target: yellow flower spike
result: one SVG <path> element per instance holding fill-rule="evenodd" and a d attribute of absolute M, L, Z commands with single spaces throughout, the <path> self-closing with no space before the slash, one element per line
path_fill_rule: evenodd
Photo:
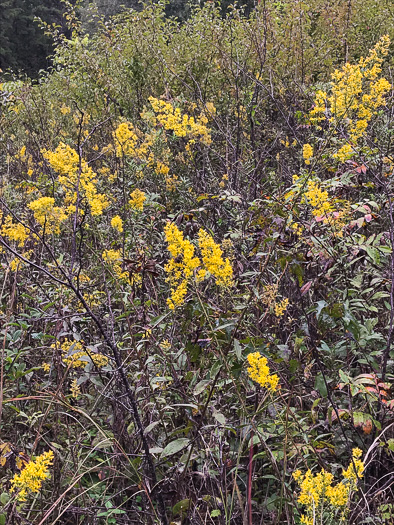
<path fill-rule="evenodd" d="M 121 233 L 123 232 L 123 222 L 120 216 L 116 215 L 118 216 L 113 217 L 111 221 L 111 227 L 115 229 Z"/>
<path fill-rule="evenodd" d="M 230 287 L 233 283 L 233 271 L 229 258 L 223 259 L 223 252 L 221 248 L 205 230 L 201 229 L 198 234 L 199 244 L 205 269 L 211 273 L 215 278 L 217 284 L 222 287 Z"/>
<path fill-rule="evenodd" d="M 54 151 L 42 150 L 43 155 L 50 165 L 59 175 L 59 182 L 65 193 L 65 205 L 68 209 L 68 213 L 75 211 L 75 205 L 77 201 L 77 193 L 75 189 L 78 185 L 80 195 L 86 198 L 93 216 L 102 215 L 103 211 L 109 206 L 109 201 L 105 195 L 98 193 L 97 188 L 97 176 L 85 160 L 80 161 L 78 153 L 68 145 L 61 143 Z"/>
<path fill-rule="evenodd" d="M 117 157 L 121 157 L 123 155 L 127 156 L 131 156 L 135 155 L 136 151 L 136 146 L 138 141 L 138 137 L 136 131 L 131 123 L 127 122 L 122 122 L 118 127 L 113 134 L 113 136 L 116 146 L 116 153 Z"/>
<path fill-rule="evenodd" d="M 390 38 L 385 34 L 365 58 L 360 58 L 357 64 L 345 64 L 341 70 L 335 70 L 331 77 L 331 85 L 330 94 L 320 90 L 315 95 L 314 107 L 309 114 L 311 123 L 321 129 L 320 122 L 327 119 L 336 127 L 339 123 L 347 127 L 350 142 L 356 145 L 360 138 L 364 136 L 370 121 L 378 108 L 384 105 L 384 99 L 391 89 L 390 83 L 384 78 L 378 78 L 382 70 L 383 58 L 387 56 L 390 44 Z M 341 162 L 348 160 L 350 152 L 349 146 L 345 145 L 346 149 L 340 149 L 334 157 Z"/>
<path fill-rule="evenodd" d="M 309 144 L 304 144 L 303 149 L 303 157 L 305 161 L 305 164 L 309 165 L 310 163 L 310 161 L 313 156 L 313 149 L 311 145 Z"/>
<path fill-rule="evenodd" d="M 197 122 L 193 117 L 186 114 L 182 114 L 180 108 L 175 108 L 169 103 L 150 96 L 149 101 L 156 115 L 157 121 L 162 125 L 165 130 L 172 131 L 176 137 L 185 137 L 191 141 L 195 138 L 199 139 L 202 143 L 208 145 L 212 142 L 210 130 L 206 126 L 208 120 L 206 115 L 202 114 L 197 118 Z M 210 106 L 212 110 L 214 106 Z"/>
<path fill-rule="evenodd" d="M 0 233 L 9 240 L 12 241 L 17 242 L 20 247 L 22 247 L 29 236 L 29 231 L 20 223 L 14 223 L 11 216 L 7 216 L 1 229 Z"/>
<path fill-rule="evenodd" d="M 67 219 L 67 215 L 63 208 L 55 206 L 55 199 L 51 197 L 42 197 L 28 204 L 28 207 L 33 211 L 36 221 L 45 229 L 46 233 L 60 234 L 60 225 Z"/>
<path fill-rule="evenodd" d="M 142 191 L 138 189 L 135 189 L 130 195 L 129 205 L 134 209 L 138 211 L 143 211 L 144 203 L 146 199 L 146 197 L 145 192 Z"/>
<path fill-rule="evenodd" d="M 84 349 L 83 344 L 79 341 L 71 341 L 67 339 L 59 346 L 62 352 L 62 360 L 65 365 L 75 369 L 80 368 L 84 368 L 89 362 L 93 362 L 96 367 L 101 368 L 107 365 L 109 361 L 108 357 L 98 353 L 88 352 Z M 56 344 L 52 344 L 51 348 L 56 348 Z"/>
<path fill-rule="evenodd" d="M 171 310 L 183 304 L 187 294 L 187 284 L 193 275 L 195 270 L 200 266 L 200 259 L 194 255 L 195 249 L 192 243 L 184 238 L 183 234 L 174 223 L 168 223 L 164 229 L 166 240 L 168 244 L 168 249 L 172 257 L 165 267 L 167 275 L 167 281 L 172 285 L 171 296 L 167 301 Z"/>
<path fill-rule="evenodd" d="M 262 387 L 267 389 L 273 392 L 278 390 L 279 377 L 275 374 L 270 375 L 270 371 L 267 365 L 267 359 L 258 352 L 255 352 L 248 355 L 247 358 L 249 365 L 247 370 L 249 375 L 251 379 L 257 383 Z"/>
<path fill-rule="evenodd" d="M 11 481 L 11 487 L 10 492 L 17 492 L 17 500 L 24 503 L 30 493 L 38 493 L 42 486 L 42 482 L 49 478 L 49 468 L 53 463 L 54 455 L 52 451 L 48 451 L 37 457 L 35 460 L 29 461 L 20 474 L 15 474 Z"/>
<path fill-rule="evenodd" d="M 123 281 L 129 281 L 129 273 L 122 271 L 122 265 L 121 250 L 116 250 L 110 249 L 103 251 L 102 256 L 103 260 L 110 266 L 114 273 L 117 278 Z"/>

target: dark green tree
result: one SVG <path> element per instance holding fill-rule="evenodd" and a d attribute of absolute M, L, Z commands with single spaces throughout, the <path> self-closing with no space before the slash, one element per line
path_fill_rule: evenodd
<path fill-rule="evenodd" d="M 4 70 L 11 69 L 15 72 L 22 72 L 34 77 L 40 69 L 48 68 L 50 61 L 49 57 L 53 49 L 52 39 L 46 35 L 35 18 L 37 17 L 48 23 L 61 25 L 63 21 L 62 15 L 63 9 L 62 3 L 57 0 L 2 0 L 0 14 L 0 68 Z"/>

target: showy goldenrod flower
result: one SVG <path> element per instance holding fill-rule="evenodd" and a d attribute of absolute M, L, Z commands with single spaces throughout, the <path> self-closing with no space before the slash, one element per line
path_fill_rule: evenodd
<path fill-rule="evenodd" d="M 310 180 L 307 184 L 307 191 L 305 192 L 305 196 L 308 202 L 312 207 L 312 212 L 314 216 L 325 216 L 329 212 L 333 212 L 333 207 L 330 201 L 327 191 L 323 191 L 318 183 L 314 180 Z"/>
<path fill-rule="evenodd" d="M 156 115 L 155 118 L 166 130 L 171 131 L 178 137 L 185 137 L 193 140 L 195 138 L 208 145 L 212 142 L 210 130 L 206 126 L 208 119 L 203 113 L 196 120 L 193 116 L 189 116 L 186 114 L 182 114 L 180 108 L 175 108 L 169 103 L 150 96 L 149 101 Z"/>
<path fill-rule="evenodd" d="M 323 516 L 323 512 L 331 512 L 334 516 L 339 509 L 341 520 L 346 516 L 346 509 L 351 497 L 352 492 L 357 490 L 357 479 L 362 477 L 364 469 L 364 465 L 361 459 L 362 451 L 357 448 L 353 450 L 352 461 L 347 469 L 343 471 L 343 480 L 333 485 L 334 478 L 332 474 L 323 469 L 315 475 L 309 469 L 304 475 L 298 470 L 293 473 L 293 477 L 299 486 L 301 490 L 297 501 L 306 508 L 306 514 L 300 522 L 307 524 L 314 523 L 313 519 L 316 515 Z"/>
<path fill-rule="evenodd" d="M 120 216 L 118 215 L 114 217 L 113 217 L 111 221 L 111 226 L 115 229 L 119 231 L 121 234 L 123 231 L 123 222 Z"/>
<path fill-rule="evenodd" d="M 24 503 L 30 493 L 38 493 L 42 486 L 43 481 L 49 478 L 49 468 L 53 463 L 54 455 L 52 451 L 48 451 L 37 457 L 35 460 L 29 461 L 20 474 L 15 474 L 11 481 L 11 487 L 10 492 L 14 492 L 18 491 L 17 496 L 17 500 Z"/>
<path fill-rule="evenodd" d="M 288 298 L 284 298 L 283 300 L 278 303 L 277 302 L 274 306 L 274 309 L 276 317 L 282 317 L 287 309 L 289 303 L 289 299 Z"/>
<path fill-rule="evenodd" d="M 73 379 L 75 380 L 72 380 L 70 387 L 71 396 L 76 399 L 78 398 L 78 397 L 81 393 L 80 387 L 78 384 L 77 379 Z"/>
<path fill-rule="evenodd" d="M 224 259 L 223 256 L 223 252 L 220 245 L 216 244 L 213 238 L 205 230 L 201 229 L 198 234 L 199 243 L 199 247 L 201 251 L 202 259 L 205 269 L 211 273 L 215 278 L 217 285 L 224 287 L 228 287 L 232 285 L 233 281 L 233 272 L 231 264 L 228 258 Z"/>
<path fill-rule="evenodd" d="M 132 208 L 138 211 L 142 211 L 143 209 L 146 198 L 145 192 L 142 191 L 138 189 L 136 189 L 130 194 L 130 198 L 129 203 Z"/>
<path fill-rule="evenodd" d="M 60 346 L 62 353 L 62 360 L 64 364 L 73 368 L 84 368 L 89 362 L 93 362 L 94 365 L 99 368 L 106 366 L 109 360 L 105 355 L 85 350 L 83 344 L 79 341 L 72 341 L 66 338 Z M 57 344 L 52 344 L 51 347 L 55 349 Z"/>
<path fill-rule="evenodd" d="M 270 370 L 267 364 L 267 359 L 258 352 L 255 352 L 248 355 L 247 358 L 249 365 L 248 369 L 248 373 L 251 379 L 257 383 L 262 387 L 267 389 L 273 392 L 278 390 L 279 377 L 275 374 L 270 374 Z"/>
<path fill-rule="evenodd" d="M 60 184 L 66 193 L 65 203 L 70 213 L 74 212 L 78 196 L 76 189 L 78 185 L 79 195 L 86 198 L 92 215 L 97 216 L 102 215 L 103 211 L 108 207 L 109 202 L 106 196 L 97 191 L 97 176 L 92 169 L 84 159 L 80 159 L 78 153 L 68 145 L 61 143 L 54 151 L 42 150 L 43 155 L 50 165 L 59 175 L 58 179 Z"/>
<path fill-rule="evenodd" d="M 353 459 L 346 470 L 343 470 L 343 477 L 350 482 L 351 486 L 356 486 L 358 479 L 362 478 L 364 470 L 364 465 L 361 459 L 362 451 L 358 448 L 354 448 L 352 454 Z"/>
<path fill-rule="evenodd" d="M 17 242 L 20 247 L 22 247 L 29 236 L 29 230 L 22 225 L 24 224 L 13 222 L 12 216 L 7 216 L 1 229 L 0 234 L 12 241 Z M 0 217 L 1 220 L 1 214 Z"/>
<path fill-rule="evenodd" d="M 305 164 L 309 165 L 310 164 L 310 160 L 313 156 L 313 149 L 311 145 L 309 144 L 304 144 L 303 149 L 303 156 L 305 163 Z"/>
<path fill-rule="evenodd" d="M 117 278 L 123 281 L 129 281 L 129 273 L 122 270 L 122 259 L 120 250 L 109 249 L 103 251 L 102 256 L 103 260 L 109 265 Z"/>
<path fill-rule="evenodd" d="M 136 131 L 132 123 L 126 122 L 122 122 L 118 127 L 113 134 L 114 139 L 116 147 L 116 156 L 121 157 L 122 155 L 131 156 L 135 155 L 138 138 Z"/>
<path fill-rule="evenodd" d="M 357 64 L 346 64 L 339 70 L 335 70 L 331 77 L 330 89 L 329 93 L 318 91 L 315 97 L 314 107 L 309 114 L 311 123 L 319 128 L 322 121 L 327 120 L 334 128 L 334 134 L 343 134 L 343 128 L 347 131 L 350 140 L 333 156 L 341 162 L 344 162 L 350 158 L 352 149 L 365 134 L 369 123 L 380 107 L 384 105 L 386 96 L 392 87 L 384 77 L 378 78 L 382 70 L 382 64 L 389 51 L 390 41 L 389 35 L 384 35 L 365 58 L 361 57 Z"/>
<path fill-rule="evenodd" d="M 45 225 L 45 231 L 49 234 L 51 233 L 60 234 L 60 229 L 61 223 L 67 219 L 67 215 L 63 208 L 55 206 L 55 199 L 51 197 L 42 197 L 28 204 L 28 206 L 33 212 L 36 220 L 43 228 Z"/>
<path fill-rule="evenodd" d="M 183 234 L 174 223 L 168 223 L 164 229 L 169 251 L 172 257 L 165 267 L 167 275 L 167 280 L 171 285 L 171 298 L 167 300 L 169 307 L 172 309 L 183 304 L 187 293 L 187 284 L 193 275 L 194 271 L 201 264 L 199 258 L 194 256 L 195 248 L 191 242 L 184 238 Z"/>

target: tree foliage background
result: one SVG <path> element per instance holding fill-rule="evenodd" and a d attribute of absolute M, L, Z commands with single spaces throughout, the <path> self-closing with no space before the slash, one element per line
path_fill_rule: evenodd
<path fill-rule="evenodd" d="M 262 2 L 246 11 L 209 2 L 191 9 L 183 21 L 172 18 L 165 4 L 149 4 L 115 14 L 81 8 L 65 1 L 63 23 L 45 26 L 53 41 L 52 66 L 34 80 L 7 73 L 0 87 L 0 303 L 1 349 L 0 392 L 0 473 L 2 481 L 0 523 L 78 523 L 275 524 L 392 523 L 394 513 L 393 472 L 394 355 L 392 345 L 394 327 L 393 92 L 393 14 L 391 1 L 310 1 Z M 1 32 L 4 50 L 16 36 L 9 26 Z M 12 55 L 2 50 L 3 67 L 19 68 Z"/>

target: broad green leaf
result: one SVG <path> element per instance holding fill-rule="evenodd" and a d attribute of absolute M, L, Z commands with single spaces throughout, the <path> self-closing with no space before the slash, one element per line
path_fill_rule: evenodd
<path fill-rule="evenodd" d="M 188 446 L 190 442 L 190 440 L 186 438 L 179 438 L 169 443 L 163 450 L 161 454 L 161 458 L 164 458 L 171 455 L 175 454 Z"/>

